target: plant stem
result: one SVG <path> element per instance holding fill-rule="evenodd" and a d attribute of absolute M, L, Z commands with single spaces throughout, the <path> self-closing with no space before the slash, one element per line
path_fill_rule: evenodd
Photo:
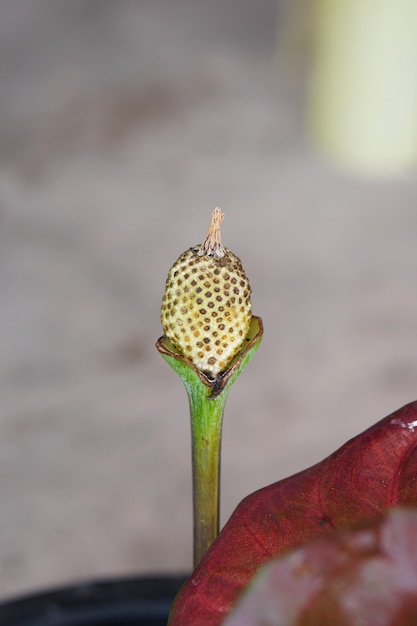
<path fill-rule="evenodd" d="M 194 567 L 197 566 L 219 533 L 220 490 L 220 458 L 223 415 L 228 389 L 215 398 L 209 398 L 210 389 L 197 389 L 191 384 L 187 389 L 190 404 L 192 444 L 193 500 Z"/>
<path fill-rule="evenodd" d="M 227 370 L 214 379 L 208 378 L 201 372 L 164 336 L 157 341 L 156 346 L 163 357 L 180 377 L 188 394 L 191 418 L 192 444 L 194 533 L 194 566 L 197 566 L 219 533 L 220 457 L 223 413 L 227 397 L 231 386 L 252 358 L 259 346 L 263 335 L 262 319 L 253 316 L 248 334 L 241 350 L 234 358 Z"/>

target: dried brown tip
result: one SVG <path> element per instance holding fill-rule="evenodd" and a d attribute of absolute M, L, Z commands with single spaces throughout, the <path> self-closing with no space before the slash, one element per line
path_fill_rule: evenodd
<path fill-rule="evenodd" d="M 209 256 L 214 256 L 221 259 L 225 254 L 225 249 L 222 244 L 221 241 L 220 225 L 224 218 L 224 214 L 218 206 L 212 212 L 211 222 L 205 239 L 198 251 L 198 256 L 208 255 Z"/>

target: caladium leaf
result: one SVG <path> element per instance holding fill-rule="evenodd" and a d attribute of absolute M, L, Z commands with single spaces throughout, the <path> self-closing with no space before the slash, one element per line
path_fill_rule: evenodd
<path fill-rule="evenodd" d="M 315 537 L 361 522 L 378 519 L 390 508 L 399 505 L 417 505 L 417 402 L 413 402 L 387 417 L 347 443 L 326 459 L 310 468 L 258 491 L 242 501 L 201 563 L 179 593 L 171 613 L 170 626 L 196 625 L 201 626 L 218 626 L 235 603 L 241 591 L 246 587 L 262 564 L 289 549 Z"/>
<path fill-rule="evenodd" d="M 264 566 L 239 602 L 236 609 L 224 622 L 224 626 L 310 626 L 316 624 L 322 626 L 409 626 L 417 623 L 417 510 L 398 509 L 391 512 L 383 519 L 366 528 L 347 530 L 325 536 L 303 545 Z"/>

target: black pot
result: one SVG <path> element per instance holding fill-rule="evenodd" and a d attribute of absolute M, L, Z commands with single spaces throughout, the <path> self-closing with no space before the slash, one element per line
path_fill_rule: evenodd
<path fill-rule="evenodd" d="M 132 578 L 75 585 L 28 596 L 0 604 L 0 626 L 166 626 L 170 607 L 176 594 L 186 578 L 185 576 L 165 576 L 161 577 Z"/>

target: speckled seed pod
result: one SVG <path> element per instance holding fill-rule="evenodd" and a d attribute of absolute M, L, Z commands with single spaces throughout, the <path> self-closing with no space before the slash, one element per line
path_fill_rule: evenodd
<path fill-rule="evenodd" d="M 251 319 L 251 289 L 239 258 L 221 244 L 220 233 L 220 224 L 224 215 L 217 207 L 213 212 L 211 224 L 206 238 L 202 244 L 190 248 L 180 256 L 169 272 L 161 312 L 161 319 L 165 334 L 181 353 L 191 360 L 196 367 L 210 377 L 214 378 L 226 368 L 241 346 L 248 332 Z"/>

